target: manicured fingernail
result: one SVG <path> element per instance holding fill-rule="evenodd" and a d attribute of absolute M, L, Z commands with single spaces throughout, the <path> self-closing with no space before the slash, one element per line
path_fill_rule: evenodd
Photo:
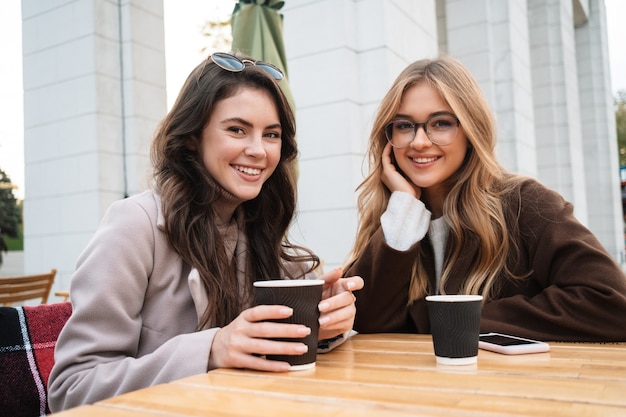
<path fill-rule="evenodd" d="M 298 334 L 302 336 L 306 336 L 310 334 L 311 333 L 311 329 L 308 327 L 303 327 L 298 329 Z"/>
<path fill-rule="evenodd" d="M 327 302 L 322 302 L 318 305 L 318 309 L 322 312 L 329 308 L 329 303 Z"/>
<path fill-rule="evenodd" d="M 291 316 L 293 313 L 293 309 L 286 307 L 280 309 L 280 313 L 284 315 Z"/>
<path fill-rule="evenodd" d="M 322 325 L 329 322 L 330 320 L 330 318 L 328 317 L 320 317 L 319 321 L 318 319 L 320 325 Z"/>
<path fill-rule="evenodd" d="M 306 345 L 303 344 L 296 346 L 295 350 L 300 353 L 306 353 L 308 350 L 308 346 Z"/>
<path fill-rule="evenodd" d="M 348 281 L 347 284 L 347 288 L 350 289 L 354 288 L 355 287 L 355 283 L 351 281 Z"/>

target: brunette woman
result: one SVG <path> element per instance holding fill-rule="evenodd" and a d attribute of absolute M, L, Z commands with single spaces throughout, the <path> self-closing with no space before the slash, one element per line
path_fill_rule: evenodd
<path fill-rule="evenodd" d="M 80 257 L 71 284 L 72 315 L 57 341 L 54 367 L 49 380 L 50 410 L 57 411 L 221 367 L 238 367 L 277 372 L 289 370 L 289 364 L 265 359 L 264 354 L 301 354 L 307 348 L 303 343 L 274 341 L 268 338 L 297 338 L 311 332 L 306 326 L 266 322 L 291 316 L 291 309 L 281 306 L 253 306 L 252 284 L 254 280 L 312 278 L 319 259 L 309 250 L 293 245 L 285 238 L 296 208 L 296 185 L 295 164 L 297 153 L 294 116 L 279 85 L 283 73 L 271 65 L 240 56 L 216 52 L 192 71 L 173 106 L 156 133 L 151 152 L 154 169 L 154 189 L 112 204 L 96 233 Z M 360 289 L 363 282 L 359 277 L 341 279 L 341 268 L 321 276 L 326 282 L 320 309 L 320 338 L 337 340 L 352 328 L 355 312 L 353 290 Z"/>

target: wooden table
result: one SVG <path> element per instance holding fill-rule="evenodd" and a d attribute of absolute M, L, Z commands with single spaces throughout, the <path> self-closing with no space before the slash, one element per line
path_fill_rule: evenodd
<path fill-rule="evenodd" d="M 551 343 L 551 352 L 531 355 L 507 356 L 480 350 L 477 365 L 461 366 L 444 366 L 436 364 L 430 335 L 377 334 L 373 335 L 357 335 L 332 352 L 319 356 L 316 369 L 279 374 L 229 369 L 221 369 L 126 394 L 90 405 L 54 414 L 58 417 L 89 416 L 131 417 L 168 416 L 311 416 L 319 417 L 342 416 L 424 416 L 509 415 L 526 416 L 626 416 L 626 343 L 608 344 Z"/>

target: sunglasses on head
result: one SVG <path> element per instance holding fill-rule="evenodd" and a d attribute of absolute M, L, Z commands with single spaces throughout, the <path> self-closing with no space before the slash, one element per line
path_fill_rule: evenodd
<path fill-rule="evenodd" d="M 278 81 L 282 80 L 284 76 L 283 72 L 275 66 L 269 63 L 261 61 L 255 61 L 247 59 L 242 59 L 230 54 L 221 52 L 217 52 L 210 55 L 210 59 L 218 66 L 223 69 L 230 72 L 240 72 L 244 70 L 247 65 L 253 65 L 263 70 L 273 78 Z"/>

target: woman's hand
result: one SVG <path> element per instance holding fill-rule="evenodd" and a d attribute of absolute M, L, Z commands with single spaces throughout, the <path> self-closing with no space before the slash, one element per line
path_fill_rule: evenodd
<path fill-rule="evenodd" d="M 362 278 L 357 276 L 342 278 L 343 269 L 339 267 L 322 275 L 320 278 L 325 281 L 322 298 L 322 300 L 319 305 L 320 315 L 319 321 L 320 325 L 318 340 L 322 340 L 331 338 L 351 330 L 353 326 L 356 312 L 355 301 L 355 297 L 351 292 L 363 288 L 364 282 Z"/>
<path fill-rule="evenodd" d="M 274 305 L 260 305 L 245 310 L 234 320 L 215 334 L 209 359 L 209 369 L 224 367 L 253 369 L 266 371 L 285 372 L 289 371 L 289 363 L 269 360 L 259 356 L 268 354 L 301 355 L 307 351 L 307 346 L 301 342 L 289 342 L 269 340 L 269 338 L 302 338 L 310 334 L 311 329 L 303 325 L 270 322 L 266 320 L 284 319 L 291 316 L 293 312 L 290 307 Z M 363 288 L 363 279 L 358 277 L 341 278 L 343 268 L 337 268 L 319 277 L 324 280 L 322 299 L 319 305 L 320 313 L 319 324 L 320 322 L 319 340 L 328 339 L 351 330 L 354 322 L 356 309 L 354 304 L 355 298 L 351 291 Z"/>
<path fill-rule="evenodd" d="M 406 192 L 418 199 L 421 197 L 421 189 L 416 186 L 401 173 L 397 169 L 392 160 L 392 155 L 393 149 L 390 143 L 387 143 L 382 154 L 382 164 L 383 170 L 381 178 L 383 182 L 391 192 L 397 191 Z"/>
<path fill-rule="evenodd" d="M 301 355 L 307 351 L 307 346 L 301 342 L 285 342 L 269 340 L 267 338 L 302 338 L 310 334 L 311 329 L 303 325 L 269 322 L 270 319 L 283 319 L 291 316 L 293 312 L 289 307 L 273 305 L 261 305 L 245 310 L 234 320 L 215 334 L 209 359 L 209 369 L 225 367 L 238 368 L 244 368 L 267 371 L 282 372 L 289 372 L 289 364 L 284 362 L 268 360 L 259 356 L 268 354 Z"/>

